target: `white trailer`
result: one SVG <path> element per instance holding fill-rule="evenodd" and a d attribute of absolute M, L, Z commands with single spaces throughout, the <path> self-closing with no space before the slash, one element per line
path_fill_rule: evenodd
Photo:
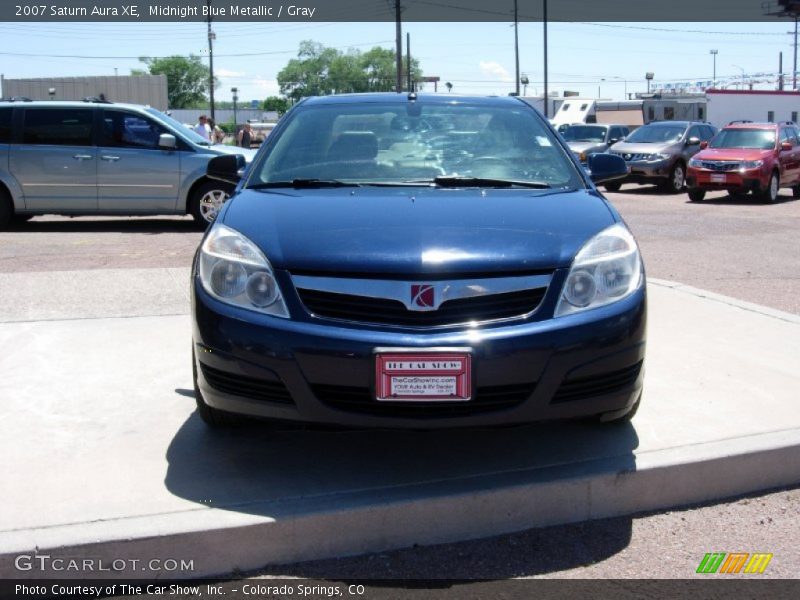
<path fill-rule="evenodd" d="M 707 120 L 719 128 L 724 126 L 735 120 L 748 120 L 756 122 L 777 122 L 790 121 L 797 122 L 800 111 L 800 92 L 786 91 L 756 90 L 707 90 Z"/>

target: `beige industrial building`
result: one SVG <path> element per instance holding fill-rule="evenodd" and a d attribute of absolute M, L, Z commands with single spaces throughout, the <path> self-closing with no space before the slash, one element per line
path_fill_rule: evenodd
<path fill-rule="evenodd" d="M 117 76 L 65 77 L 8 79 L 0 75 L 1 94 L 3 98 L 22 97 L 34 100 L 82 100 L 87 97 L 102 97 L 110 101 L 148 105 L 160 110 L 168 110 L 167 80 L 165 75 Z"/>

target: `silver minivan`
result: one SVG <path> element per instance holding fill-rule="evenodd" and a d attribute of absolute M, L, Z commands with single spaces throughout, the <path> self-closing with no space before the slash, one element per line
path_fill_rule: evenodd
<path fill-rule="evenodd" d="M 209 159 L 224 154 L 242 154 L 248 162 L 256 153 L 252 150 L 213 144 L 155 108 L 96 101 L 74 102 L 40 101 L 0 102 L 0 229 L 13 219 L 22 220 L 40 214 L 86 215 L 135 215 L 190 214 L 203 228 L 214 220 L 220 207 L 233 191 L 234 186 L 205 177 Z"/>

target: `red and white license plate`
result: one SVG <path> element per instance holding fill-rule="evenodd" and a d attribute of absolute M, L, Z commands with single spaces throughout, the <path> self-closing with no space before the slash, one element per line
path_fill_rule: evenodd
<path fill-rule="evenodd" d="M 726 183 L 727 181 L 727 176 L 724 174 L 711 174 L 710 177 L 710 181 L 713 183 Z"/>
<path fill-rule="evenodd" d="M 472 396 L 471 365 L 471 355 L 467 352 L 390 352 L 376 353 L 376 400 L 381 401 L 434 402 L 451 401 L 469 401 Z"/>

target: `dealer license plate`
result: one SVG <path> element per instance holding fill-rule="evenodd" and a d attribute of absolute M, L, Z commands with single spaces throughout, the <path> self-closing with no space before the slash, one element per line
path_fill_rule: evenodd
<path fill-rule="evenodd" d="M 467 352 L 415 352 L 377 352 L 376 357 L 376 400 L 381 401 L 401 401 L 416 402 L 469 401 L 472 395 L 471 366 L 471 355 Z"/>
<path fill-rule="evenodd" d="M 726 183 L 728 177 L 724 174 L 711 174 L 710 177 L 710 181 L 713 183 Z"/>

